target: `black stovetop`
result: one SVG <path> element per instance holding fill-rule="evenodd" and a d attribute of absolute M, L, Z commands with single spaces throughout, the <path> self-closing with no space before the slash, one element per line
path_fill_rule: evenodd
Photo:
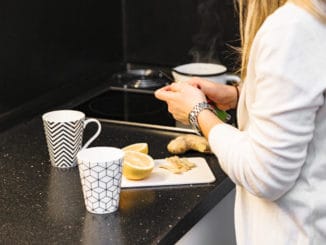
<path fill-rule="evenodd" d="M 154 91 L 159 88 L 164 86 L 170 83 L 170 80 L 164 76 L 170 72 L 166 69 L 160 68 L 135 68 L 129 68 L 123 71 L 114 74 L 107 80 L 107 88 L 100 94 L 75 108 L 82 111 L 89 117 L 94 117 L 102 119 L 116 120 L 120 121 L 158 125 L 165 126 L 175 126 L 176 122 L 175 121 L 168 111 L 166 103 L 158 100 L 154 96 Z"/>

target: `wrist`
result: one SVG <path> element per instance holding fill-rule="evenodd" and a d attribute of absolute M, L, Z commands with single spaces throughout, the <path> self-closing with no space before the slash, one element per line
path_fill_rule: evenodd
<path fill-rule="evenodd" d="M 201 130 L 198 121 L 198 117 L 201 112 L 205 110 L 208 110 L 214 113 L 215 113 L 215 111 L 214 109 L 209 103 L 205 102 L 200 102 L 193 107 L 188 116 L 188 119 L 189 123 L 195 131 L 197 134 L 201 135 Z"/>
<path fill-rule="evenodd" d="M 221 120 L 214 114 L 210 111 L 208 110 L 203 110 L 198 116 L 198 122 L 200 126 L 201 132 L 201 134 L 207 138 L 208 138 L 210 132 L 213 127 L 219 124 L 223 124 L 224 122 Z"/>

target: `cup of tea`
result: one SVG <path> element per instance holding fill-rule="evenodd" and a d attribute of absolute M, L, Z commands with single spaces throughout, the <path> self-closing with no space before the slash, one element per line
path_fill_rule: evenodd
<path fill-rule="evenodd" d="M 117 210 L 119 206 L 122 174 L 122 165 L 124 157 L 124 153 L 123 150 L 113 147 L 89 147 L 81 150 L 77 155 L 78 166 L 80 175 L 86 209 L 91 213 L 100 214 L 111 213 Z"/>
<path fill-rule="evenodd" d="M 100 122 L 96 119 L 91 118 L 86 120 L 85 114 L 82 112 L 74 110 L 58 110 L 45 113 L 42 117 L 43 123 L 46 139 L 47 145 L 52 166 L 62 168 L 68 168 L 73 167 L 77 165 L 77 161 L 76 156 L 80 149 L 87 147 L 97 138 L 101 131 L 101 126 Z M 97 123 L 97 130 L 95 134 L 82 146 L 83 138 L 83 134 L 84 130 L 89 123 Z"/>

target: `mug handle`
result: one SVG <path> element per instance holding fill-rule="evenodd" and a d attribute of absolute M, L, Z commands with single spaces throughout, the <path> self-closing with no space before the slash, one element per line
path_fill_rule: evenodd
<path fill-rule="evenodd" d="M 82 148 L 83 149 L 87 148 L 99 135 L 101 131 L 101 126 L 100 122 L 96 119 L 90 118 L 91 119 L 86 119 L 84 122 L 84 129 L 86 128 L 87 124 L 93 122 L 97 124 L 98 128 L 95 134 L 86 142 Z"/>
<path fill-rule="evenodd" d="M 239 76 L 231 74 L 224 74 L 226 82 L 234 82 L 239 83 L 241 79 L 240 78 Z"/>

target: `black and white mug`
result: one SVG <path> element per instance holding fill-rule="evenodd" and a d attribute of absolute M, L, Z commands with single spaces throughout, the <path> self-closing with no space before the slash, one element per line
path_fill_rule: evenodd
<path fill-rule="evenodd" d="M 123 150 L 113 147 L 91 147 L 80 151 L 77 155 L 78 165 L 86 208 L 89 212 L 99 214 L 111 213 L 117 210 L 119 206 L 122 174 L 122 165 L 124 157 L 124 153 Z"/>
<path fill-rule="evenodd" d="M 86 148 L 97 138 L 101 131 L 101 126 L 100 122 L 96 119 L 91 118 L 86 120 L 85 114 L 82 112 L 74 110 L 58 110 L 45 113 L 42 117 L 47 145 L 52 166 L 63 168 L 68 168 L 73 167 L 77 165 L 77 161 L 76 157 L 78 152 L 82 149 Z M 88 124 L 92 122 L 96 123 L 98 127 L 96 133 L 82 146 L 84 130 Z"/>

